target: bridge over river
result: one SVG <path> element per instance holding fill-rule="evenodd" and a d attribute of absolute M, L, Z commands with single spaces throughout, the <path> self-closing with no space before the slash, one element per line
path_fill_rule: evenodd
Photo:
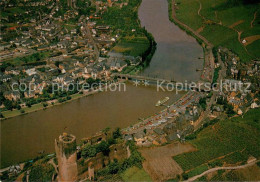
<path fill-rule="evenodd" d="M 118 73 L 114 73 L 110 76 L 114 77 L 118 77 L 122 79 L 131 80 L 136 80 L 156 82 L 174 83 L 176 82 L 173 80 L 165 79 L 154 77 L 145 76 L 139 75 L 123 74 Z"/>
<path fill-rule="evenodd" d="M 182 82 L 177 82 L 173 80 L 165 79 L 154 77 L 144 76 L 140 75 L 122 74 L 118 73 L 114 73 L 110 76 L 112 77 L 116 77 L 122 79 L 136 81 L 143 81 L 144 83 L 144 85 L 152 85 L 153 83 L 160 87 L 160 86 L 165 87 L 165 86 L 169 88 L 177 88 L 180 90 L 186 90 L 186 91 L 190 90 L 206 92 L 210 91 L 210 88 L 206 88 L 203 82 L 199 82 L 199 80 L 196 84 L 192 84 L 187 82 L 186 83 Z"/>

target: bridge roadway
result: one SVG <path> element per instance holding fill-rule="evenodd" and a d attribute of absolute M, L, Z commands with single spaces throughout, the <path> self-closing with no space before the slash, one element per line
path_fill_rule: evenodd
<path fill-rule="evenodd" d="M 152 82 L 156 82 L 157 86 L 161 87 L 161 86 L 165 87 L 165 85 L 168 89 L 169 87 L 173 88 L 177 88 L 176 87 L 180 90 L 184 90 L 189 91 L 187 90 L 192 90 L 200 92 L 207 92 L 210 90 L 205 90 L 204 86 L 199 84 L 198 83 L 194 85 L 187 83 L 179 83 L 179 84 L 172 80 L 159 78 L 144 76 L 138 75 L 122 74 L 118 73 L 114 73 L 110 75 L 113 77 L 115 77 L 116 76 L 122 79 L 128 80 L 128 79 L 132 80 L 131 79 L 135 80 L 144 81 L 146 82 L 147 80 L 147 85 L 149 85 L 149 81 Z M 144 84 L 146 84 L 145 82 Z M 209 89 L 211 89 L 210 87 Z"/>
<path fill-rule="evenodd" d="M 130 79 L 128 78 L 132 79 L 141 80 L 152 81 L 156 81 L 168 83 L 174 83 L 175 81 L 167 79 L 158 78 L 145 76 L 138 75 L 122 74 L 118 73 L 114 73 L 110 76 L 116 76 L 121 78 Z"/>

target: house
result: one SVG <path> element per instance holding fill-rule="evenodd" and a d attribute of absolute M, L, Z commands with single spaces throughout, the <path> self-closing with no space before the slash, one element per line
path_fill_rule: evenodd
<path fill-rule="evenodd" d="M 177 133 L 175 132 L 173 133 L 172 133 L 166 136 L 167 141 L 170 142 L 178 139 Z"/>
<path fill-rule="evenodd" d="M 25 98 L 31 98 L 35 97 L 35 91 L 25 91 L 24 94 Z"/>
<path fill-rule="evenodd" d="M 79 70 L 76 70 L 72 72 L 72 76 L 75 78 L 81 77 L 83 73 L 83 70 L 81 69 L 77 69 Z"/>
<path fill-rule="evenodd" d="M 161 135 L 165 134 L 163 130 L 161 128 L 157 128 L 153 130 L 157 135 Z"/>
<path fill-rule="evenodd" d="M 2 51 L 11 47 L 11 44 L 7 43 L 2 43 L 4 44 L 0 44 L 0 51 Z"/>
<path fill-rule="evenodd" d="M 5 59 L 10 58 L 15 54 L 11 51 L 5 50 L 7 51 L 1 51 L 0 54 L 0 59 Z"/>
<path fill-rule="evenodd" d="M 137 145 L 142 145 L 144 142 L 145 144 L 145 142 L 147 138 L 145 135 L 146 134 L 142 131 L 141 131 L 137 133 L 136 133 L 132 136 L 134 136 L 134 141 L 135 141 Z"/>
<path fill-rule="evenodd" d="M 3 75 L 1 76 L 0 77 L 0 81 L 5 82 L 9 81 L 9 79 L 10 81 L 12 77 L 9 75 Z"/>
<path fill-rule="evenodd" d="M 174 123 L 169 123 L 165 125 L 163 129 L 164 132 L 168 134 L 172 133 L 177 131 L 176 126 L 176 124 Z"/>
<path fill-rule="evenodd" d="M 71 77 L 67 76 L 66 76 L 64 80 L 64 85 L 68 85 L 74 82 L 74 81 Z"/>
<path fill-rule="evenodd" d="M 127 63 L 125 61 L 119 60 L 115 60 L 111 62 L 110 69 L 112 70 L 116 70 L 120 72 L 127 66 Z"/>
<path fill-rule="evenodd" d="M 7 67 L 5 70 L 5 74 L 10 74 L 19 75 L 20 71 L 17 69 L 13 67 Z"/>
<path fill-rule="evenodd" d="M 76 29 L 72 29 L 71 32 L 71 34 L 76 34 L 77 32 L 77 30 Z"/>
<path fill-rule="evenodd" d="M 124 139 L 127 141 L 133 140 L 133 136 L 130 134 L 128 134 L 124 136 Z"/>
<path fill-rule="evenodd" d="M 53 79 L 52 80 L 59 83 L 63 83 L 65 78 L 65 76 L 63 75 L 58 75 L 57 77 L 53 77 Z"/>
<path fill-rule="evenodd" d="M 19 91 L 5 91 L 7 92 L 3 92 L 5 93 L 3 94 L 5 98 L 11 101 L 16 101 L 20 99 L 20 95 Z"/>
<path fill-rule="evenodd" d="M 36 74 L 36 72 L 35 68 L 31 68 L 26 70 L 25 69 L 26 74 L 30 76 L 31 76 L 35 74 Z"/>
<path fill-rule="evenodd" d="M 66 49 L 69 45 L 69 44 L 68 40 L 62 40 L 64 41 L 59 41 L 61 42 L 57 43 L 57 47 L 61 49 Z"/>
<path fill-rule="evenodd" d="M 253 108 L 251 109 L 258 108 L 259 107 L 256 102 L 253 102 L 250 107 Z"/>
<path fill-rule="evenodd" d="M 91 73 L 91 77 L 94 79 L 96 79 L 98 75 L 98 73 L 97 69 L 92 69 Z"/>
<path fill-rule="evenodd" d="M 83 78 L 87 79 L 91 77 L 91 74 L 87 73 L 83 73 L 82 76 Z"/>

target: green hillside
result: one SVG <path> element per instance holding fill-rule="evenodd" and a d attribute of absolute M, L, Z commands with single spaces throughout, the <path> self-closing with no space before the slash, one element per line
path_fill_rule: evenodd
<path fill-rule="evenodd" d="M 175 0 L 176 15 L 178 19 L 189 26 L 207 39 L 211 42 L 216 46 L 222 46 L 226 47 L 230 49 L 237 54 L 238 54 L 242 61 L 244 62 L 248 61 L 252 59 L 259 59 L 260 57 L 259 49 L 260 45 L 260 4 L 255 1 L 227 0 L 181 0 Z M 245 38 L 247 43 L 241 43 Z"/>
<path fill-rule="evenodd" d="M 219 121 L 207 127 L 197 134 L 197 137 L 189 142 L 199 150 L 193 152 L 179 155 L 174 157 L 174 160 L 182 167 L 184 171 L 189 172 L 196 171 L 200 169 L 206 169 L 217 166 L 221 166 L 225 163 L 226 164 L 242 164 L 247 161 L 249 156 L 252 156 L 259 159 L 260 157 L 260 109 L 254 109 L 245 114 L 244 117 L 239 117 L 226 120 Z"/>

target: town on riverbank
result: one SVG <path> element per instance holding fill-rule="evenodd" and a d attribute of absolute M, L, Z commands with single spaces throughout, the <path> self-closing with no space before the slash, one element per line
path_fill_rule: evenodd
<path fill-rule="evenodd" d="M 45 1 L 41 3 L 37 2 L 29 2 L 17 4 L 13 4 L 7 1 L 2 1 L 3 11 L 7 12 L 2 18 L 4 21 L 2 29 L 7 31 L 2 32 L 1 39 L 1 73 L 0 77 L 1 85 L 1 118 L 7 118 L 36 110 L 45 108 L 56 103 L 61 103 L 72 99 L 80 94 L 91 92 L 92 86 L 112 82 L 115 78 L 110 76 L 113 72 L 135 73 L 142 69 L 147 62 L 149 62 L 148 57 L 155 50 L 153 38 L 143 28 L 139 27 L 137 20 L 133 20 L 131 30 L 127 29 L 118 29 L 111 20 L 101 19 L 101 15 L 111 16 L 107 10 L 108 7 L 115 8 L 117 13 L 124 12 L 126 17 L 131 18 L 133 6 L 139 4 L 136 2 L 131 6 L 126 2 L 88 2 L 84 3 L 80 2 L 69 4 L 58 2 Z M 32 7 L 42 10 L 46 8 L 46 12 L 42 14 L 30 9 Z M 32 14 L 31 18 L 26 19 L 21 22 L 19 20 L 28 13 Z M 127 53 L 120 49 L 126 49 L 131 52 Z M 82 88 L 82 85 L 87 83 L 88 87 Z M 15 18 L 11 19 L 12 13 L 15 13 Z M 54 86 L 63 89 L 54 89 Z"/>
<path fill-rule="evenodd" d="M 182 2 L 169 2 L 169 18 L 175 23 L 197 39 L 204 49 L 204 67 L 201 71 L 201 77 L 196 86 L 188 89 L 184 95 L 174 103 L 170 103 L 165 99 L 153 105 L 162 108 L 160 112 L 146 118 L 140 118 L 140 122 L 123 129 L 117 128 L 113 130 L 107 128 L 88 138 L 80 139 L 76 144 L 76 136 L 65 132 L 55 140 L 55 154 L 49 154 L 39 153 L 39 157 L 19 165 L 11 166 L 1 171 L 1 179 L 7 180 L 30 181 L 40 180 L 47 181 L 67 181 L 88 180 L 101 181 L 112 180 L 135 181 L 194 180 L 232 180 L 239 172 L 227 171 L 245 168 L 247 173 L 260 171 L 259 162 L 259 104 L 259 70 L 260 64 L 259 59 L 253 59 L 247 62 L 243 61 L 235 51 L 222 45 L 217 46 L 193 29 L 193 27 L 179 20 L 178 15 Z M 91 1 L 81 4 L 83 1 L 77 0 L 62 4 L 62 1 L 25 2 L 17 5 L 6 1 L 1 2 L 7 12 L 4 17 L 7 21 L 16 21 L 26 13 L 26 7 L 37 7 L 44 13 L 27 12 L 36 16 L 16 25 L 10 23 L 4 24 L 6 28 L 2 39 L 3 43 L 1 65 L 1 118 L 11 117 L 14 112 L 21 114 L 32 111 L 28 108 L 45 108 L 90 94 L 98 92 L 98 88 L 90 87 L 85 90 L 70 90 L 69 86 L 76 84 L 110 83 L 128 80 L 124 75 L 132 75 L 137 73 L 147 66 L 155 50 L 156 44 L 152 36 L 144 28 L 140 28 L 137 12 L 140 3 L 136 1 Z M 11 91 L 11 84 L 33 85 L 34 89 L 32 93 L 28 90 Z M 51 83 L 64 86 L 68 91 L 57 91 L 52 93 Z M 12 11 L 18 11 L 15 20 L 9 19 Z M 121 24 L 111 21 L 116 14 L 123 17 L 115 17 L 117 21 L 123 19 Z M 170 82 L 177 89 L 177 80 Z M 213 174 L 212 171 L 224 170 L 219 174 Z M 241 175 L 242 180 L 251 179 Z M 128 81 L 147 81 L 138 79 Z M 25 44 L 25 38 L 31 43 Z M 10 40 L 6 40 L 7 36 L 11 36 Z M 25 12 L 20 12 L 23 6 Z M 45 13 L 40 9 L 46 8 Z M 255 179 L 260 178 L 256 174 Z"/>

